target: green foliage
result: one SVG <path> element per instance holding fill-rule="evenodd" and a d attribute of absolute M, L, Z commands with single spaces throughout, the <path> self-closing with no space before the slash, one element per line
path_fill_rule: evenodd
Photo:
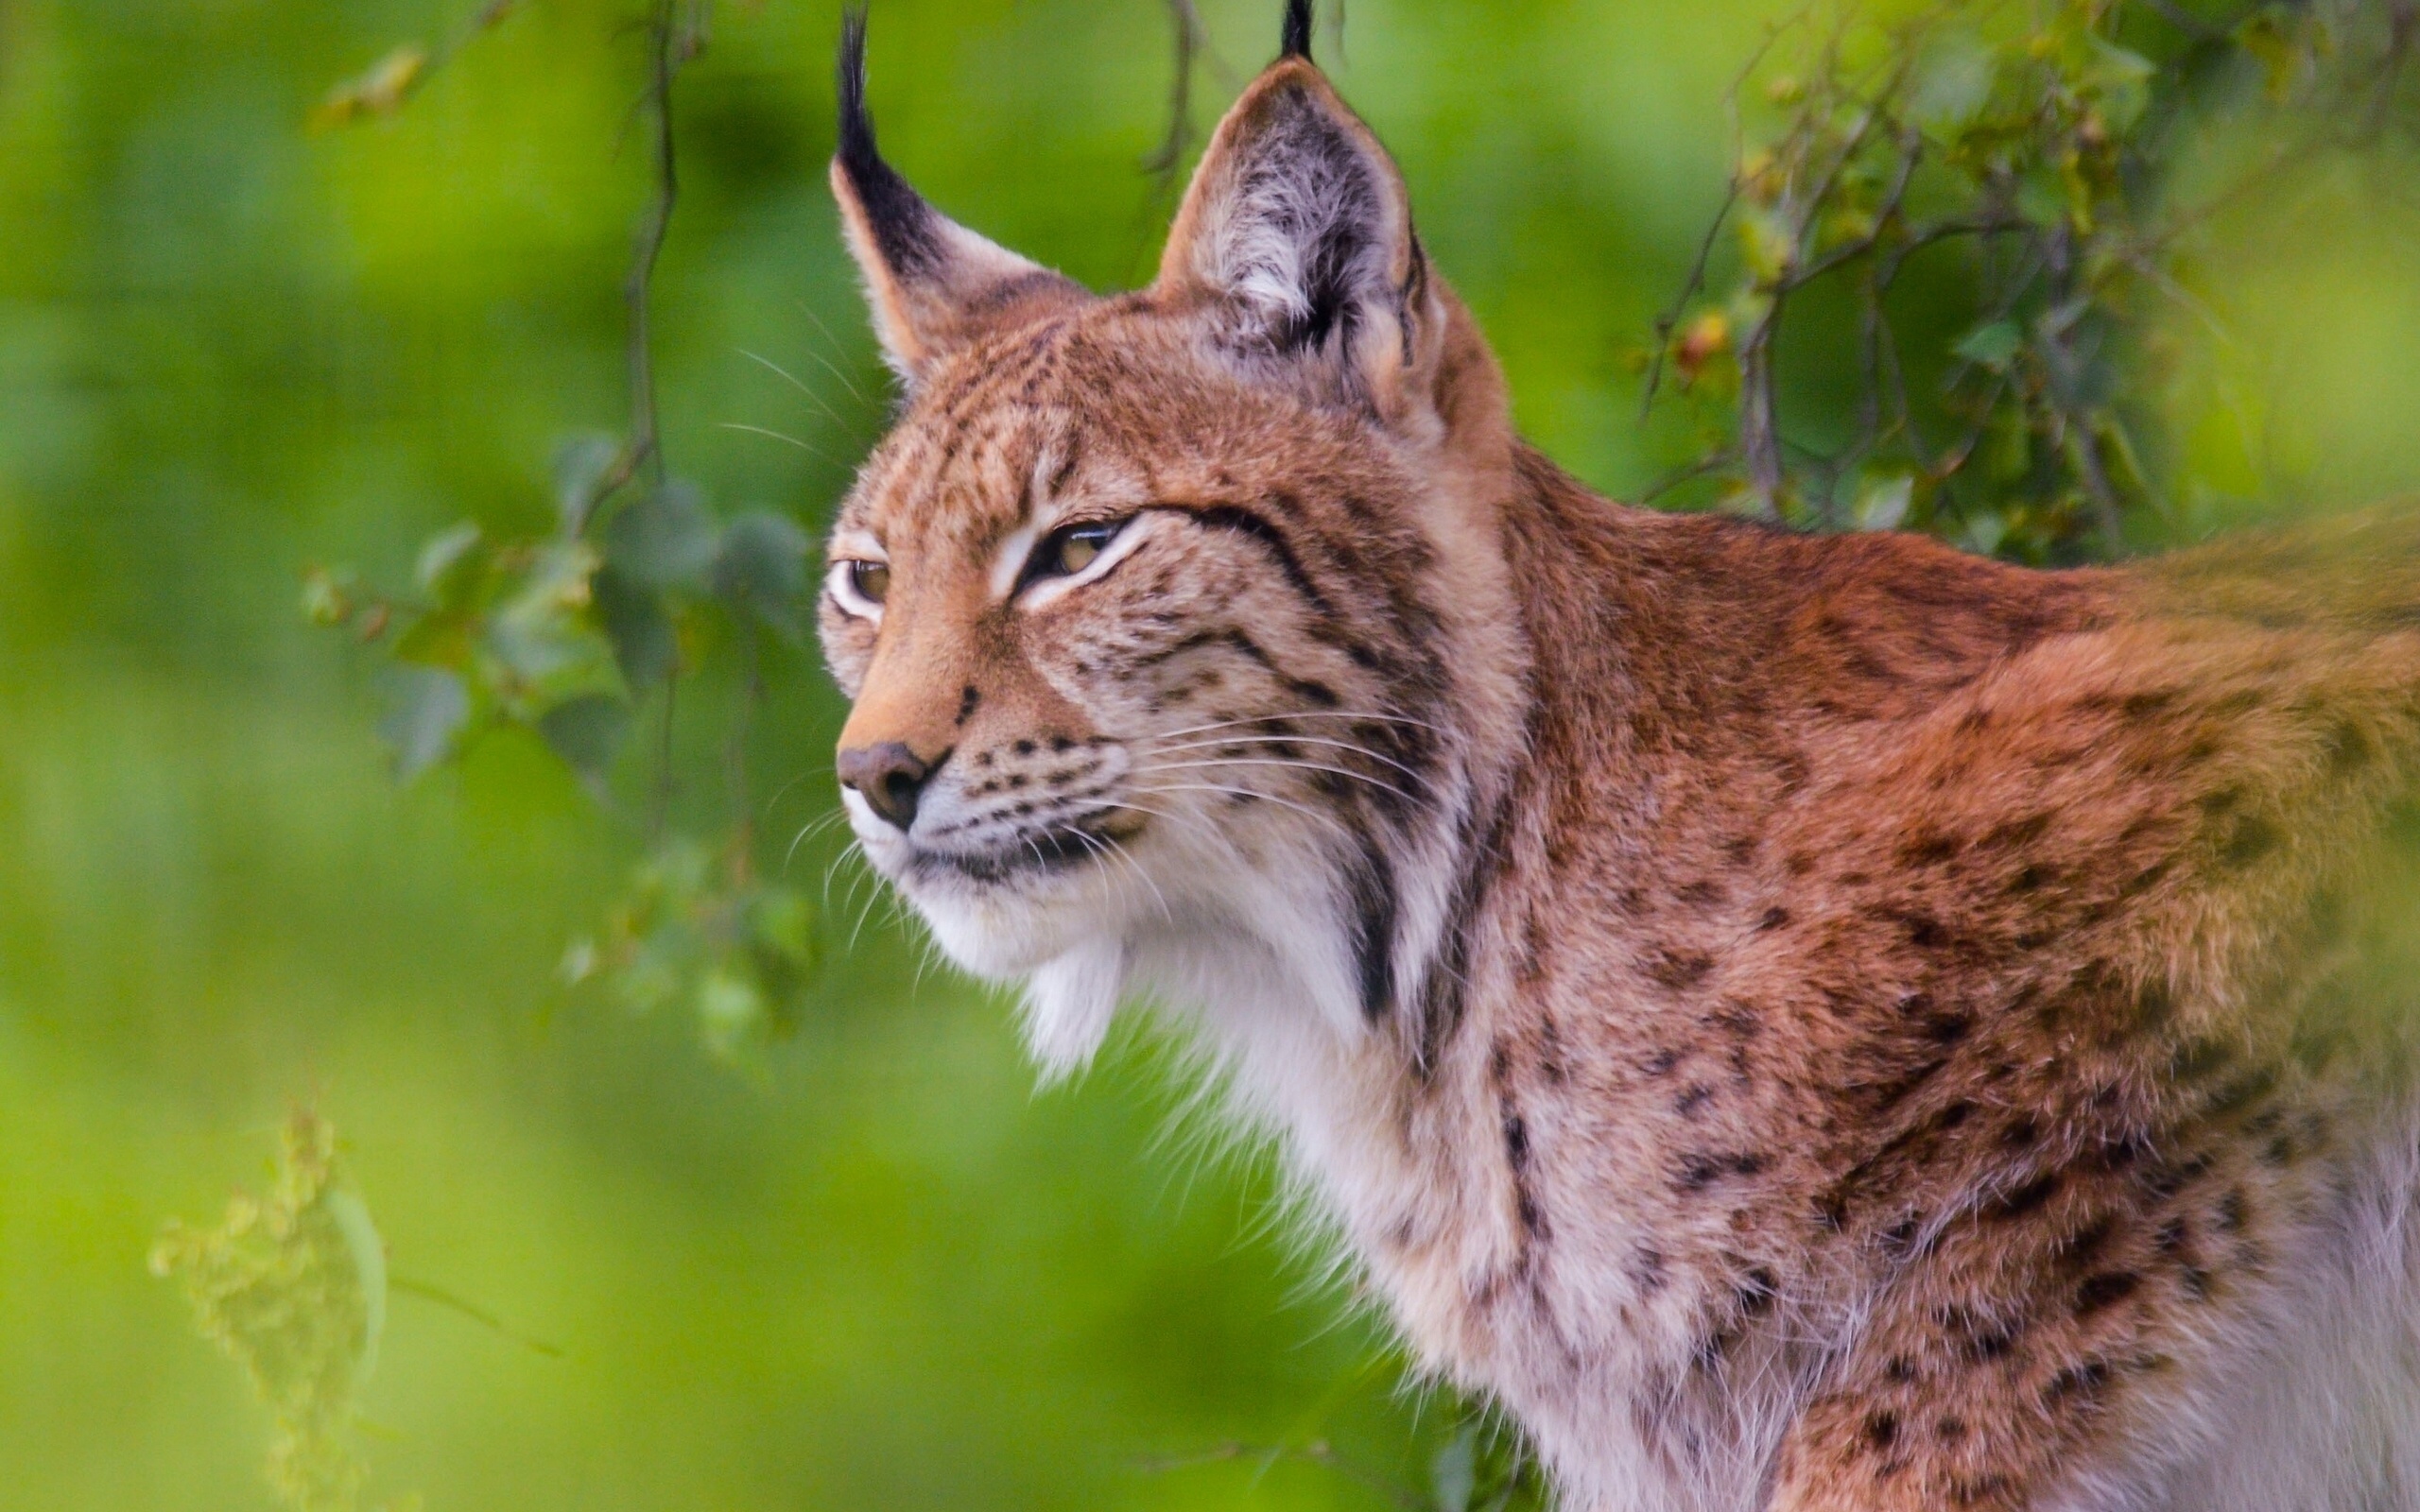
<path fill-rule="evenodd" d="M 201 1231 L 172 1222 L 151 1250 L 153 1274 L 182 1280 L 202 1333 L 241 1366 L 274 1420 L 266 1475 L 294 1512 L 354 1512 L 370 1472 L 352 1444 L 356 1395 L 374 1366 L 389 1303 L 386 1251 L 366 1205 L 342 1180 L 333 1126 L 307 1109 L 297 1109 L 284 1125 L 275 1182 L 266 1197 L 236 1194 L 218 1227 Z M 417 1508 L 416 1497 L 390 1504 L 390 1512 Z"/>
<path fill-rule="evenodd" d="M 727 1059 L 738 1059 L 767 1040 L 793 1029 L 805 1006 L 821 954 L 816 907 L 796 890 L 755 881 L 745 849 L 735 844 L 717 859 L 693 841 L 677 837 L 635 868 L 626 896 L 611 909 L 602 936 L 576 938 L 565 953 L 561 974 L 574 988 L 600 982 L 631 1012 L 646 1013 L 686 1001 L 711 1049 Z"/>
<path fill-rule="evenodd" d="M 363 596 L 351 569 L 307 573 L 302 607 L 311 622 L 382 647 L 389 660 L 389 712 L 379 727 L 404 781 L 459 756 L 481 731 L 507 724 L 538 735 L 608 811 L 616 811 L 615 770 L 646 703 L 653 702 L 665 734 L 650 779 L 654 854 L 635 870 L 630 894 L 610 910 L 602 938 L 579 937 L 567 949 L 561 975 L 574 988 L 598 983 L 635 1012 L 686 1002 L 717 1055 L 735 1059 L 796 1022 L 818 958 L 816 910 L 796 891 L 756 882 L 756 830 L 746 764 L 747 727 L 759 698 L 758 637 L 804 648 L 811 627 L 807 534 L 787 517 L 760 509 L 719 523 L 694 483 L 666 474 L 648 315 L 652 279 L 678 192 L 673 78 L 705 49 L 713 5 L 656 0 L 647 32 L 657 180 L 628 281 L 631 424 L 630 436 L 579 435 L 558 445 L 554 464 L 556 530 L 544 538 L 492 541 L 472 522 L 431 536 L 419 550 L 415 596 Z M 706 652 L 720 649 L 742 664 L 743 702 L 727 747 L 728 812 L 716 866 L 702 838 L 666 834 L 675 777 L 670 734 L 678 684 Z M 409 45 L 331 94 L 316 119 L 329 125 L 392 113 L 425 75 L 427 57 Z M 492 0 L 460 36 L 464 41 L 502 20 L 517 0 Z"/>
<path fill-rule="evenodd" d="M 1651 360 L 1650 399 L 1667 369 L 1703 403 L 1704 455 L 1687 476 L 1712 475 L 1719 504 L 1812 527 L 1927 528 L 1975 548 L 2037 561 L 2066 561 L 2178 534 L 2174 490 L 2139 436 L 2153 429 L 2141 333 L 2161 301 L 2199 309 L 2188 288 L 2193 233 L 2219 204 L 2259 190 L 2270 176 L 2411 126 L 2414 6 L 2323 0 L 2201 13 L 2172 0 L 1931 0 L 1891 6 L 1815 4 L 1780 25 L 1748 76 L 1773 112 L 1737 161 L 1725 215 L 1737 235 L 1737 271 L 1726 289 L 1710 288 L 1703 252 Z M 1791 421 L 1821 421 L 1830 394 L 1786 369 L 1778 356 L 1793 306 L 1843 293 L 1854 310 L 1855 408 L 1818 438 L 1789 434 Z M 1962 259 L 1946 352 L 1926 351 L 1902 337 L 1901 278 L 1944 254 Z M 2179 166 L 2217 129 L 2249 124 L 2271 147 L 2262 160 L 2193 200 L 2175 188 Z"/>
<path fill-rule="evenodd" d="M 1550 1491 L 1535 1461 L 1524 1450 L 1517 1435 L 1475 1411 L 1465 1411 L 1451 1435 L 1437 1449 L 1430 1461 L 1426 1503 L 1436 1512 L 1546 1512 L 1552 1504 Z"/>
<path fill-rule="evenodd" d="M 421 548 L 413 596 L 364 595 L 352 573 L 316 570 L 306 576 L 302 607 L 314 624 L 349 631 L 388 657 L 390 711 L 379 726 L 405 781 L 461 755 L 480 733 L 510 725 L 535 734 L 612 814 L 654 802 L 655 854 L 634 870 L 630 893 L 611 909 L 601 938 L 581 937 L 567 952 L 562 976 L 573 988 L 598 984 L 634 1012 L 683 1003 L 693 1008 L 710 1048 L 731 1058 L 796 1023 L 820 956 L 818 911 L 796 890 L 758 883 L 742 728 L 734 734 L 728 828 L 715 842 L 666 833 L 661 799 L 674 779 L 662 749 L 646 778 L 654 795 L 625 802 L 615 778 L 648 705 L 668 720 L 679 681 L 710 650 L 747 663 L 747 706 L 758 697 L 753 663 L 759 636 L 800 648 L 809 633 L 808 538 L 790 520 L 761 510 L 719 523 L 693 487 L 676 479 L 603 497 L 628 451 L 604 438 L 579 438 L 559 452 L 558 530 L 545 539 L 493 541 L 469 523 L 441 531 Z"/>

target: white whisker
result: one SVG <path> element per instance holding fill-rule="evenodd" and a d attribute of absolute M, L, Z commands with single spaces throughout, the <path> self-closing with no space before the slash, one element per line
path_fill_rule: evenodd
<path fill-rule="evenodd" d="M 1352 831 L 1332 816 L 1283 798 L 1255 790 L 1214 784 L 1155 785 L 1142 789 L 1147 793 L 1157 796 L 1180 792 L 1198 792 L 1220 794 L 1269 802 L 1327 824 L 1348 838 L 1358 839 Z"/>
<path fill-rule="evenodd" d="M 741 354 L 767 368 L 792 385 L 822 412 L 827 419 L 845 429 L 846 423 L 821 396 L 784 368 L 760 354 L 744 349 L 738 349 Z"/>
<path fill-rule="evenodd" d="M 1416 801 L 1415 796 L 1368 774 L 1326 764 L 1265 757 L 1232 757 L 1210 761 L 1152 764 L 1136 767 L 1136 773 L 1217 771 L 1235 767 L 1254 766 L 1320 772 L 1358 781 L 1408 801 Z"/>
<path fill-rule="evenodd" d="M 757 435 L 786 443 L 821 460 L 830 460 L 821 451 L 806 442 L 791 436 L 764 427 L 746 423 L 720 421 L 720 428 Z"/>
<path fill-rule="evenodd" d="M 1420 730 L 1442 736 L 1449 736 L 1450 732 L 1436 725 L 1410 717 L 1365 712 L 1312 710 L 1232 719 L 1190 728 L 1154 733 L 1137 740 L 1163 741 L 1223 730 L 1297 719 L 1328 718 L 1397 725 Z"/>
<path fill-rule="evenodd" d="M 1310 736 L 1281 734 L 1277 735 L 1235 735 L 1213 740 L 1190 741 L 1175 745 L 1155 745 L 1153 749 L 1167 751 L 1215 750 L 1240 746 L 1285 744 L 1330 748 L 1362 756 L 1383 764 L 1416 781 L 1426 783 L 1426 775 L 1402 763 L 1355 743 Z"/>

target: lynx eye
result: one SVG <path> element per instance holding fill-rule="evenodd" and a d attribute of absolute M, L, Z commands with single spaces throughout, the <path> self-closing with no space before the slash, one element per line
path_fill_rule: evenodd
<path fill-rule="evenodd" d="M 860 558 L 839 560 L 833 565 L 827 584 L 828 591 L 844 610 L 862 618 L 874 619 L 879 617 L 890 585 L 891 570 L 888 563 Z"/>
<path fill-rule="evenodd" d="M 1132 522 L 1126 520 L 1072 524 L 1054 531 L 1036 545 L 1028 558 L 1021 576 L 1020 589 L 1057 579 L 1078 578 L 1096 569 L 1105 570 L 1110 563 L 1104 561 Z"/>

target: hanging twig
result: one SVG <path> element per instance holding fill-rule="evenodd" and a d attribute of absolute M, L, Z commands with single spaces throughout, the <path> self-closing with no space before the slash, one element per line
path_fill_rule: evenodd
<path fill-rule="evenodd" d="M 626 311 L 626 363 L 631 430 L 614 465 L 599 479 L 591 495 L 590 509 L 613 496 L 644 470 L 658 489 L 665 480 L 653 364 L 651 313 L 652 280 L 679 198 L 680 183 L 672 86 L 681 68 L 693 60 L 702 43 L 702 31 L 694 19 L 690 26 L 680 25 L 680 0 L 656 0 L 648 23 L 649 83 L 642 103 L 651 119 L 650 158 L 655 180 L 650 200 L 636 228 L 631 263 L 623 284 Z"/>

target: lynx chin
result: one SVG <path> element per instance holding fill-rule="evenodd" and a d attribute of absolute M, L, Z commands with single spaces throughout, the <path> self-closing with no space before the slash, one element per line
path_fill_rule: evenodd
<path fill-rule="evenodd" d="M 1396 166 L 1308 57 L 1308 4 L 1295 0 L 1284 52 L 1217 129 L 1148 289 L 1099 297 L 942 217 L 879 158 L 863 99 L 863 16 L 846 27 L 835 190 L 906 404 L 839 511 L 821 619 L 830 665 L 854 702 L 837 768 L 863 850 L 967 971 L 1023 985 L 1031 1050 L 1052 1074 L 1082 1066 L 1128 1000 L 1180 1021 L 1277 1143 L 1428 1367 L 1497 1400 L 1530 1435 L 1573 1510 L 2305 1512 L 2420 1507 L 2420 531 L 2377 519 L 2109 570 L 2032 573 L 1900 535 L 1806 538 L 1732 519 L 1649 513 L 1594 497 L 1513 434 L 1501 372 L 1471 317 L 1424 253 Z"/>

